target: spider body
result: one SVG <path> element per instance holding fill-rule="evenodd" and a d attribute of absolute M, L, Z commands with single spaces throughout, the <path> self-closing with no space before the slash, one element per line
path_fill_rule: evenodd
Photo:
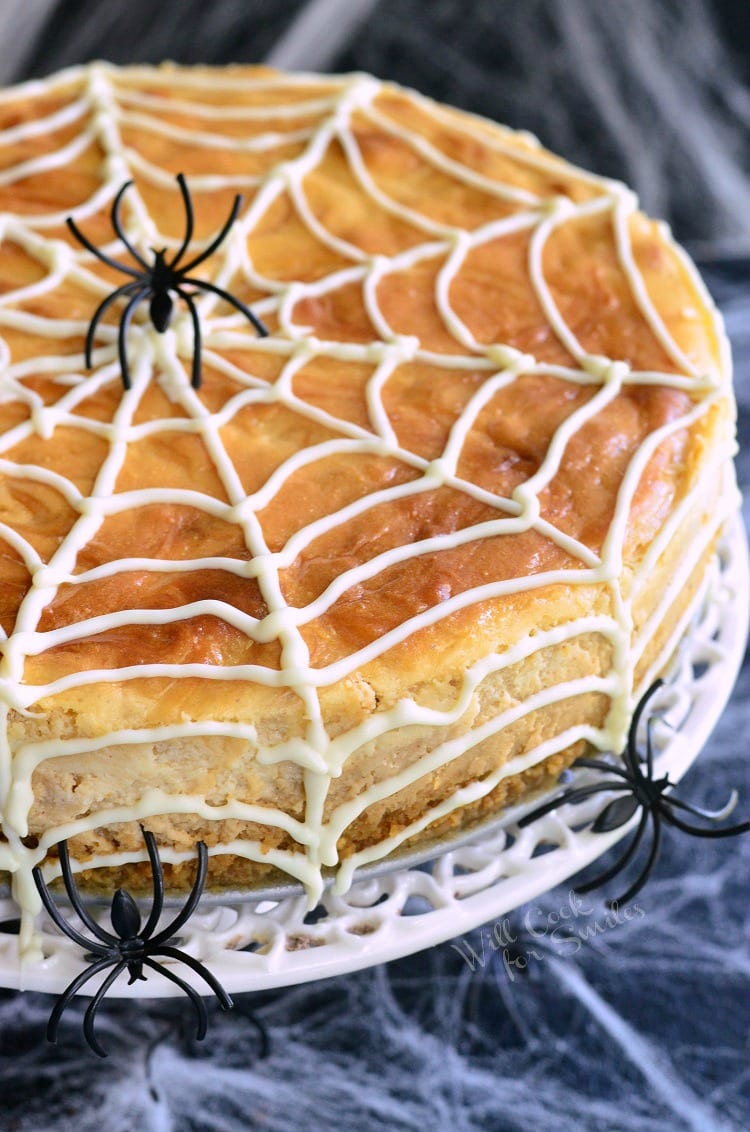
<path fill-rule="evenodd" d="M 208 860 L 207 848 L 203 842 L 198 843 L 198 867 L 195 881 L 181 912 L 161 931 L 154 934 L 163 909 L 164 893 L 163 872 L 153 833 L 143 830 L 153 874 L 153 899 L 151 909 L 144 926 L 136 901 L 125 890 L 119 889 L 114 893 L 110 914 L 113 933 L 102 927 L 86 909 L 74 881 L 66 841 L 61 842 L 58 847 L 63 879 L 70 903 L 93 938 L 85 936 L 60 913 L 43 879 L 41 868 L 33 869 L 34 881 L 47 912 L 61 931 L 84 948 L 91 965 L 72 980 L 57 1002 L 50 1016 L 47 1032 L 48 1041 L 55 1043 L 61 1017 L 76 993 L 96 974 L 111 968 L 85 1011 L 83 1027 L 85 1037 L 93 1051 L 103 1058 L 108 1055 L 95 1036 L 94 1023 L 99 1004 L 122 971 L 127 970 L 130 984 L 138 980 L 146 980 L 144 967 L 158 971 L 175 984 L 190 998 L 197 1015 L 197 1040 L 202 1040 L 207 1031 L 208 1018 L 204 1001 L 196 990 L 169 967 L 155 961 L 156 955 L 184 963 L 205 981 L 217 997 L 224 1011 L 232 1008 L 232 1000 L 212 973 L 197 960 L 172 945 L 175 934 L 187 921 L 195 909 L 205 884 Z"/>
<path fill-rule="evenodd" d="M 166 249 L 157 250 L 153 249 L 155 258 L 152 270 L 152 291 L 149 309 L 151 322 L 159 333 L 163 333 L 170 326 L 174 305 L 169 291 L 178 287 L 178 276 L 167 266 L 165 259 Z"/>
<path fill-rule="evenodd" d="M 146 957 L 146 941 L 140 936 L 140 931 L 142 919 L 136 903 L 129 893 L 119 888 L 114 895 L 110 914 L 113 927 L 119 939 L 117 946 L 113 950 L 120 954 L 113 957 L 125 959 L 129 977 L 129 985 L 138 980 L 146 981 L 146 977 L 143 973 L 143 963 Z"/>
<path fill-rule="evenodd" d="M 191 198 L 184 175 L 178 173 L 177 178 L 186 214 L 186 228 L 182 243 L 171 261 L 167 261 L 167 248 L 151 249 L 153 261 L 149 264 L 128 239 L 123 230 L 120 214 L 123 196 L 133 181 L 129 181 L 121 186 L 112 204 L 111 221 L 115 233 L 138 265 L 138 269 L 125 264 L 102 252 L 79 229 L 72 217 L 68 217 L 66 223 L 76 240 L 103 263 L 131 277 L 133 281 L 122 285 L 100 302 L 91 320 L 85 340 L 85 358 L 87 367 L 92 368 L 93 347 L 97 327 L 104 315 L 117 300 L 126 299 L 118 333 L 118 351 L 122 381 L 126 390 L 132 386 L 127 356 L 127 332 L 137 308 L 143 301 L 149 300 L 149 313 L 152 324 L 157 332 L 164 333 L 170 325 L 174 308 L 173 294 L 181 299 L 187 307 L 192 321 L 194 338 L 191 384 L 196 390 L 201 385 L 201 351 L 202 341 L 199 315 L 194 301 L 197 292 L 202 290 L 214 294 L 243 313 L 260 336 L 267 336 L 269 331 L 251 309 L 228 292 L 205 280 L 193 277 L 188 274 L 213 254 L 225 240 L 236 219 L 242 204 L 241 194 L 236 196 L 229 217 L 218 234 L 201 253 L 187 262 L 183 261 L 193 235 L 194 217 Z"/>
<path fill-rule="evenodd" d="M 614 793 L 619 795 L 605 805 L 590 827 L 596 833 L 612 831 L 627 823 L 641 809 L 641 815 L 632 839 L 618 860 L 602 874 L 575 889 L 577 893 L 584 894 L 614 878 L 636 855 L 651 819 L 653 838 L 644 866 L 634 882 L 619 898 L 607 902 L 611 907 L 627 902 L 639 892 L 646 882 L 659 854 L 663 822 L 696 837 L 715 838 L 731 836 L 750 831 L 750 821 L 719 829 L 696 826 L 677 816 L 675 808 L 710 822 L 720 821 L 727 817 L 736 804 L 737 795 L 734 791 L 727 804 L 718 811 L 705 810 L 679 799 L 669 792 L 674 786 L 668 775 L 654 780 L 654 760 L 651 728 L 653 719 L 648 719 L 645 761 L 640 755 L 637 746 L 637 730 L 647 704 L 663 683 L 660 679 L 648 689 L 637 706 L 631 724 L 621 766 L 595 758 L 580 757 L 574 765 L 604 772 L 611 777 L 584 786 L 569 788 L 524 816 L 518 823 L 519 827 L 526 826 L 565 803 L 576 803 L 598 793 Z"/>

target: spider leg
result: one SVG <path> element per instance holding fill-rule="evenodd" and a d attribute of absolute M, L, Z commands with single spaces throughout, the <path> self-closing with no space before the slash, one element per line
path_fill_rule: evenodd
<path fill-rule="evenodd" d="M 100 303 L 92 318 L 86 335 L 85 346 L 85 361 L 88 369 L 92 369 L 92 358 L 94 339 L 98 323 L 109 308 L 116 300 L 130 294 L 135 290 L 141 288 L 142 284 L 133 282 L 124 285 L 108 296 Z"/>
<path fill-rule="evenodd" d="M 620 897 L 607 901 L 609 907 L 624 904 L 631 900 L 642 888 L 646 882 L 659 854 L 661 842 L 661 829 L 660 814 L 655 810 L 650 811 L 653 821 L 653 841 L 647 858 L 643 868 L 636 880 Z"/>
<path fill-rule="evenodd" d="M 653 745 L 653 737 L 652 733 L 653 729 L 654 717 L 650 716 L 647 722 L 646 728 L 647 738 L 646 749 L 647 753 L 646 755 L 647 777 L 653 779 L 654 760 Z"/>
<path fill-rule="evenodd" d="M 182 978 L 165 966 L 159 964 L 147 958 L 143 962 L 150 968 L 159 972 L 178 986 L 191 1000 L 198 1016 L 198 1026 L 195 1040 L 202 1041 L 206 1034 L 208 1026 L 208 1016 L 205 1004 L 200 994 Z"/>
<path fill-rule="evenodd" d="M 56 1043 L 59 1024 L 64 1012 L 79 989 L 91 978 L 117 961 L 108 957 L 100 960 L 86 969 L 73 979 L 56 1002 L 49 1019 L 47 1029 L 47 1040 L 52 1044 Z M 122 965 L 118 964 L 118 969 Z"/>
<path fill-rule="evenodd" d="M 94 1029 L 96 1013 L 104 997 L 118 976 L 127 964 L 123 961 L 116 965 L 112 971 L 103 982 L 92 999 L 84 1015 L 83 1030 L 86 1040 L 92 1050 L 101 1058 L 108 1057 L 107 1053 L 98 1041 L 95 1035 Z"/>
<path fill-rule="evenodd" d="M 190 917 L 198 903 L 204 887 L 207 873 L 208 861 L 208 855 L 205 843 L 201 841 L 197 843 L 198 857 L 198 864 L 196 878 L 185 905 L 172 922 L 161 932 L 150 941 L 151 947 L 156 947 L 169 940 Z M 179 958 L 183 958 L 180 952 Z"/>
<path fill-rule="evenodd" d="M 133 183 L 132 179 L 123 184 L 119 190 L 114 200 L 111 212 L 111 218 L 112 226 L 116 234 L 127 250 L 146 272 L 151 270 L 150 266 L 135 248 L 125 235 L 120 219 L 120 215 L 121 203 L 125 192 Z M 137 272 L 134 274 L 141 274 Z"/>
<path fill-rule="evenodd" d="M 216 978 L 200 961 L 180 950 L 169 946 L 163 946 L 159 948 L 158 954 L 174 958 L 184 963 L 204 979 L 211 988 L 225 1011 L 233 1007 L 233 1001 Z"/>
<path fill-rule="evenodd" d="M 67 841 L 61 841 L 58 846 L 58 850 L 62 871 L 62 875 L 68 897 L 71 904 L 81 920 L 94 936 L 109 946 L 117 945 L 118 939 L 115 935 L 100 926 L 93 918 L 84 906 L 79 893 L 76 887 L 71 868 Z"/>
<path fill-rule="evenodd" d="M 127 274 L 137 278 L 141 276 L 141 272 L 122 263 L 104 253 L 91 242 L 78 227 L 72 217 L 66 218 L 66 224 L 78 242 L 82 245 L 98 259 L 119 272 Z M 140 258 L 136 256 L 139 262 L 143 262 Z M 127 244 L 128 250 L 131 250 Z"/>
<path fill-rule="evenodd" d="M 750 820 L 732 826 L 724 827 L 720 829 L 706 829 L 684 822 L 668 810 L 669 800 L 665 800 L 667 804 L 660 807 L 659 812 L 666 822 L 684 832 L 695 836 L 707 838 L 719 838 L 737 835 L 750 831 Z"/>
<path fill-rule="evenodd" d="M 668 806 L 675 807 L 707 820 L 716 821 L 725 819 L 734 809 L 738 800 L 738 794 L 736 790 L 733 790 L 728 801 L 725 806 L 717 810 L 708 810 L 693 805 L 675 797 L 671 794 L 665 795 L 665 800 Z"/>
<path fill-rule="evenodd" d="M 592 880 L 575 887 L 575 892 L 579 894 L 585 894 L 614 878 L 621 870 L 625 868 L 635 854 L 642 840 L 649 817 L 649 811 L 644 809 L 635 833 L 625 851 L 612 866 Z"/>
<path fill-rule="evenodd" d="M 118 335 L 118 353 L 124 389 L 130 390 L 131 386 L 130 374 L 127 361 L 126 336 L 136 307 L 149 292 L 150 287 L 144 287 L 134 292 L 123 313 L 120 324 Z"/>
<path fill-rule="evenodd" d="M 620 792 L 630 789 L 630 783 L 617 783 L 603 782 L 581 787 L 558 795 L 531 812 L 523 816 L 517 823 L 520 828 L 524 827 L 562 805 L 572 802 L 577 802 L 597 793 L 608 791 Z"/>
<path fill-rule="evenodd" d="M 644 710 L 657 691 L 662 687 L 664 682 L 662 679 L 658 679 L 649 687 L 636 706 L 631 722 L 626 749 L 624 756 L 626 763 L 633 769 L 637 768 L 640 761 L 636 745 L 636 736 Z"/>
<path fill-rule="evenodd" d="M 196 257 L 190 261 L 179 270 L 181 274 L 187 273 L 199 264 L 209 258 L 217 249 L 225 239 L 236 219 L 243 202 L 242 194 L 238 194 L 235 199 L 232 209 L 228 218 L 220 232 L 210 244 Z"/>
<path fill-rule="evenodd" d="M 175 290 L 185 302 L 188 307 L 192 319 L 194 334 L 194 341 L 191 384 L 194 389 L 199 389 L 201 384 L 201 361 L 202 341 L 199 316 L 192 296 L 178 285 Z"/>
<path fill-rule="evenodd" d="M 146 843 L 152 870 L 154 895 L 151 911 L 144 927 L 140 933 L 141 939 L 148 940 L 156 926 L 163 909 L 164 891 L 164 884 L 163 871 L 154 835 L 149 831 L 142 829 L 144 839 Z"/>
<path fill-rule="evenodd" d="M 32 872 L 34 881 L 45 908 L 50 917 L 59 929 L 67 936 L 89 952 L 93 951 L 101 953 L 105 950 L 100 944 L 78 932 L 63 916 L 55 904 L 44 882 L 41 868 L 37 866 Z"/>
<path fill-rule="evenodd" d="M 184 175 L 181 172 L 176 178 L 182 195 L 186 216 L 186 229 L 183 241 L 176 255 L 173 259 L 170 265 L 170 269 L 174 271 L 187 250 L 192 239 L 194 227 L 194 218 L 191 198 Z"/>
<path fill-rule="evenodd" d="M 200 279 L 184 278 L 180 280 L 182 284 L 188 283 L 198 288 L 212 292 L 246 316 L 261 337 L 267 337 L 270 333 L 267 327 L 252 311 L 249 307 L 232 295 L 212 283 Z"/>
<path fill-rule="evenodd" d="M 259 1045 L 258 1060 L 264 1060 L 270 1055 L 271 1039 L 265 1024 L 252 1009 L 245 1007 L 239 1003 L 235 1003 L 233 1007 L 236 1013 L 249 1021 L 255 1027 L 259 1040 Z"/>
<path fill-rule="evenodd" d="M 614 774 L 619 777 L 632 782 L 633 776 L 630 771 L 622 767 L 598 759 L 582 757 L 576 760 L 574 766 L 598 770 Z"/>

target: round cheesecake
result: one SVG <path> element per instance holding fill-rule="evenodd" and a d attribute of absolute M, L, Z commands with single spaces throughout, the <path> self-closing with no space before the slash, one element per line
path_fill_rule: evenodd
<path fill-rule="evenodd" d="M 646 218 L 626 186 L 577 169 L 531 139 L 368 76 L 287 76 L 262 68 L 118 68 L 98 63 L 5 91 L 0 97 L 0 651 L 1 867 L 13 875 L 16 897 L 29 915 L 39 908 L 30 870 L 57 874 L 56 847 L 64 839 L 87 882 L 108 888 L 149 874 L 141 827 L 153 831 L 174 885 L 191 881 L 198 840 L 209 846 L 211 883 L 254 886 L 282 873 L 302 881 L 314 902 L 329 871 L 344 889 L 357 866 L 473 823 L 549 785 L 584 750 L 621 750 L 636 699 L 665 668 L 693 612 L 724 524 L 738 503 L 732 468 L 734 417 L 728 349 L 718 316 L 692 265 L 662 224 Z M 157 260 L 199 260 L 220 234 L 240 193 L 239 214 L 160 324 L 141 273 Z M 270 331 L 259 337 L 243 306 Z M 190 383 L 199 350 L 202 384 Z"/>

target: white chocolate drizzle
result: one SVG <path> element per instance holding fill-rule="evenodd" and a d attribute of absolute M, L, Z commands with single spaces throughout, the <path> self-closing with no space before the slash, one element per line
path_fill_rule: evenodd
<path fill-rule="evenodd" d="M 50 135 L 49 152 L 0 170 L 0 187 L 67 166 L 92 146 L 101 152 L 101 185 L 89 199 L 64 213 L 0 214 L 0 234 L 43 267 L 41 280 L 0 296 L 0 327 L 57 340 L 85 335 L 87 322 L 41 317 L 19 307 L 70 280 L 91 293 L 92 309 L 111 288 L 95 271 L 92 256 L 44 234 L 71 214 L 80 223 L 108 206 L 122 183 L 136 174 L 143 185 L 174 189 L 174 177 L 122 141 L 124 128 L 205 150 L 207 171 L 215 152 L 271 156 L 276 149 L 299 148 L 261 174 L 191 173 L 188 183 L 200 209 L 200 194 L 220 189 L 254 190 L 250 202 L 216 258 L 214 281 L 225 288 L 238 275 L 263 294 L 253 307 L 261 317 L 276 314 L 280 330 L 269 339 L 255 340 L 238 314 L 217 315 L 214 296 L 197 298 L 204 337 L 204 363 L 240 384 L 241 391 L 212 413 L 186 381 L 183 361 L 193 351 L 189 320 L 181 316 L 164 336 L 136 321 L 127 338 L 134 382 L 109 423 L 77 413 L 78 405 L 98 388 L 118 379 L 115 326 L 100 324 L 91 375 L 78 354 L 18 360 L 0 337 L 0 400 L 25 403 L 30 417 L 0 437 L 0 474 L 53 487 L 78 516 L 47 562 L 18 532 L 0 522 L 0 538 L 21 557 L 32 578 L 11 634 L 0 639 L 0 792 L 5 843 L 0 845 L 0 867 L 14 874 L 14 892 L 24 914 L 21 949 L 34 956 L 33 918 L 40 908 L 30 871 L 58 841 L 105 826 L 165 814 L 192 814 L 208 822 L 236 818 L 279 828 L 294 840 L 295 850 L 268 849 L 242 838 L 210 849 L 277 866 L 305 884 L 312 903 L 320 896 L 323 867 L 338 868 L 338 888 L 346 888 L 357 865 L 380 858 L 434 821 L 484 797 L 503 781 L 582 739 L 603 750 L 621 747 L 634 701 L 634 670 L 673 600 L 737 501 L 730 467 L 733 439 L 729 432 L 708 474 L 725 478 L 721 505 L 645 625 L 634 636 L 633 601 L 693 506 L 700 506 L 700 483 L 676 505 L 625 594 L 622 583 L 623 549 L 631 504 L 648 461 L 668 436 L 691 427 L 729 394 L 730 362 L 720 320 L 687 258 L 683 263 L 714 321 L 720 363 L 712 373 L 699 373 L 670 333 L 650 297 L 632 250 L 629 222 L 637 203 L 629 189 L 507 140 L 510 133 L 406 91 L 419 113 L 531 168 L 570 176 L 591 190 L 580 204 L 558 193 L 547 198 L 469 167 L 376 105 L 385 86 L 369 76 L 256 76 L 135 67 L 122 71 L 99 62 L 0 93 L 0 106 L 24 97 L 68 96 L 63 108 L 0 132 L 0 148 Z M 295 692 L 304 706 L 305 734 L 257 751 L 260 765 L 294 762 L 302 771 L 307 806 L 303 821 L 266 806 L 146 789 L 136 804 L 97 810 L 45 832 L 33 848 L 25 846 L 35 770 L 49 759 L 200 737 L 225 737 L 258 746 L 254 723 L 201 719 L 88 737 L 29 742 L 11 751 L 7 727 L 9 710 L 33 715 L 36 701 L 74 688 L 152 678 L 250 681 Z M 422 630 L 476 603 L 557 583 L 605 586 L 611 593 L 611 615 L 587 616 L 529 637 L 468 667 L 450 708 L 432 708 L 406 697 L 335 738 L 327 734 L 319 693 Z M 319 667 L 313 666 L 302 629 L 331 609 L 344 593 L 397 564 L 474 541 L 531 531 L 555 542 L 578 566 L 485 583 L 414 615 L 354 653 Z M 630 461 L 601 554 L 544 519 L 539 497 L 557 474 L 571 437 L 629 385 L 665 385 L 691 395 L 692 409 L 649 435 Z M 566 323 L 544 271 L 544 246 L 558 227 L 594 215 L 610 216 L 619 265 L 639 311 L 675 368 L 669 372 L 633 371 L 624 360 L 590 355 Z M 611 708 L 603 727 L 574 726 L 454 793 L 396 835 L 340 861 L 337 842 L 359 816 L 538 708 L 591 692 L 609 696 Z M 449 486 L 494 509 L 496 518 L 383 552 L 344 572 L 304 608 L 289 604 L 280 576 L 315 539 L 381 505 Z M 44 685 L 25 682 L 27 658 L 117 627 L 162 625 L 207 615 L 222 619 L 255 642 L 280 642 L 279 669 L 257 664 L 154 663 L 70 673 Z M 479 415 L 498 391 L 534 373 L 593 388 L 594 394 L 561 422 L 537 471 L 506 498 L 462 477 L 461 452 Z M 469 253 L 489 242 L 520 231 L 529 231 L 528 277 L 552 332 L 576 363 L 571 367 L 538 361 L 503 342 L 481 343 L 451 305 L 451 288 Z M 43 632 L 38 626 L 56 591 L 136 570 L 169 573 L 210 569 L 256 581 L 268 612 L 258 619 L 221 600 L 201 600 L 169 609 L 126 609 Z M 126 557 L 77 573 L 77 557 L 108 517 L 123 511 L 169 503 L 195 508 L 239 527 L 250 560 L 211 555 L 184 560 Z M 393 457 L 414 471 L 415 479 L 372 492 L 296 531 L 281 550 L 271 551 L 258 516 L 295 472 L 341 452 Z M 354 115 L 454 181 L 497 202 L 498 216 L 470 232 L 439 221 L 393 198 L 375 181 L 352 128 Z M 384 390 L 399 366 L 409 362 L 487 374 L 454 422 L 441 457 L 428 461 L 400 443 L 385 406 Z M 448 732 L 467 711 L 482 680 L 538 651 L 594 633 L 612 642 L 612 670 L 544 689 L 462 735 Z M 371 254 L 327 228 L 306 199 L 304 179 L 337 143 L 355 184 L 378 207 L 423 236 L 417 243 L 391 256 Z M 245 406 L 279 404 L 337 434 L 288 457 L 257 490 L 248 495 L 222 440 L 222 430 Z M 170 431 L 200 437 L 221 483 L 224 499 L 196 490 L 158 487 L 114 492 L 130 443 Z M 348 263 L 313 282 L 267 279 L 251 260 L 247 239 L 283 193 L 315 240 Z M 437 259 L 434 305 L 457 350 L 439 353 L 392 329 L 378 301 L 378 287 L 388 276 Z M 363 745 L 408 728 L 444 728 L 446 737 L 400 772 L 373 784 L 323 817 L 330 784 Z M 366 392 L 369 428 L 335 416 L 297 396 L 293 378 L 310 360 L 328 358 L 373 366 Z M 84 429 L 107 444 L 107 453 L 88 495 L 52 468 L 6 456 L 23 439 L 49 439 L 62 427 Z M 329 294 L 358 283 L 375 338 L 369 344 L 321 340 L 295 318 L 299 301 Z M 128 192 L 128 237 L 141 247 L 178 245 L 158 232 L 135 186 Z M 274 354 L 284 361 L 281 376 L 271 385 L 222 355 L 226 349 Z M 184 416 L 136 423 L 141 398 L 153 375 Z M 25 379 L 46 373 L 67 390 L 48 406 Z M 141 852 L 96 856 L 86 868 L 146 860 Z M 199 119 L 204 128 L 192 131 L 159 117 L 162 110 Z M 647 678 L 660 669 L 684 626 L 682 622 L 654 660 Z M 236 90 L 266 95 L 264 102 L 236 105 L 230 97 Z M 75 124 L 80 132 L 62 145 L 52 135 Z M 178 863 L 193 854 L 164 848 L 163 860 Z M 220 122 L 233 123 L 232 133 L 214 132 Z M 44 867 L 48 879 L 60 871 L 53 861 Z"/>

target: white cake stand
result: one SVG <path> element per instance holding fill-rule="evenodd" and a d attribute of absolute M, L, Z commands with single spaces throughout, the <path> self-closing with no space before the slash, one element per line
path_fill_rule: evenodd
<path fill-rule="evenodd" d="M 341 896 L 328 891 L 311 917 L 303 894 L 290 885 L 287 894 L 234 894 L 206 898 L 181 933 L 180 947 L 206 964 L 230 994 L 262 990 L 334 976 L 404 956 L 463 934 L 480 925 L 499 920 L 511 910 L 540 896 L 595 860 L 631 831 L 634 822 L 606 834 L 579 827 L 602 809 L 601 794 L 586 804 L 562 807 L 520 831 L 514 822 L 539 801 L 539 797 L 458 841 L 438 843 L 429 853 L 433 859 L 425 863 L 425 850 L 373 868 Z M 674 657 L 666 683 L 651 703 L 663 720 L 655 727 L 656 773 L 677 782 L 697 756 L 726 705 L 741 664 L 747 635 L 750 580 L 745 533 L 738 515 L 722 544 L 695 619 Z M 47 921 L 43 926 L 44 960 L 20 964 L 15 934 L 0 934 L 0 987 L 59 993 L 86 964 L 82 950 Z M 118 978 L 109 995 L 148 998 L 181 994 L 177 987 L 155 972 L 129 986 L 125 972 Z M 17 908 L 9 898 L 0 900 L 0 925 L 15 920 Z M 207 986 L 184 965 L 178 965 L 179 975 L 203 994 Z M 82 993 L 94 994 L 101 979 L 92 979 Z"/>

